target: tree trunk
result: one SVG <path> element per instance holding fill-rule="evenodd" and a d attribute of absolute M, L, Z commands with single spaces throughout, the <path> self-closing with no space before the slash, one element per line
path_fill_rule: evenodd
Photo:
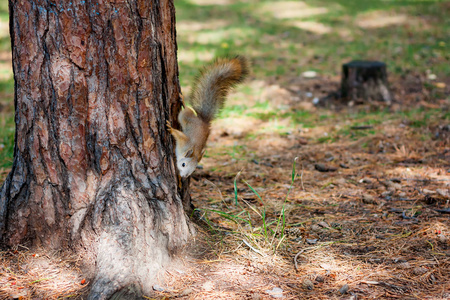
<path fill-rule="evenodd" d="M 386 67 L 385 63 L 373 61 L 353 61 L 343 65 L 342 85 L 341 86 L 342 97 L 350 101 L 364 101 L 368 100 L 383 101 L 387 103 L 391 103 L 392 99 L 388 86 Z"/>
<path fill-rule="evenodd" d="M 169 262 L 171 255 L 188 241 L 189 227 L 182 205 L 183 201 L 189 203 L 187 187 L 178 188 L 173 151 L 173 141 L 165 126 L 165 120 L 177 114 L 180 108 L 178 73 L 176 57 L 175 15 L 173 1 L 122 0 L 110 1 L 58 0 L 26 1 L 10 0 L 10 27 L 12 43 L 15 86 L 16 135 L 13 168 L 0 190 L 0 244 L 8 247 L 23 244 L 51 249 L 69 249 L 82 253 L 86 262 L 94 268 L 93 283 L 89 299 L 107 299 L 122 289 L 132 287 L 144 293 L 149 292 L 159 269 Z"/>

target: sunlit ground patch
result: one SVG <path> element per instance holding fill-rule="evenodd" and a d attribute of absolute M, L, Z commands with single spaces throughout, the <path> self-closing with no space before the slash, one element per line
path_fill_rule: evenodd
<path fill-rule="evenodd" d="M 222 5 L 229 5 L 235 2 L 234 0 L 189 0 L 190 3 L 201 6 Z"/>
<path fill-rule="evenodd" d="M 19 250 L 11 250 L 7 252 L 0 252 L 0 299 L 30 299 L 37 296 L 48 299 L 56 299 L 79 296 L 86 293 L 87 283 L 78 266 L 78 262 L 77 257 L 65 257 L 56 254 L 31 252 L 25 248 L 19 247 Z"/>
<path fill-rule="evenodd" d="M 321 35 L 326 34 L 332 32 L 332 28 L 331 27 L 321 23 L 312 21 L 295 21 L 291 23 L 292 26 Z"/>
<path fill-rule="evenodd" d="M 9 35 L 9 24 L 8 22 L 0 21 L 0 38 L 8 37 Z"/>
<path fill-rule="evenodd" d="M 328 12 L 328 8 L 324 7 L 313 7 L 308 5 L 302 1 L 282 1 L 280 2 L 268 2 L 262 5 L 259 12 L 263 14 L 267 14 L 277 19 L 284 19 L 305 18 L 318 15 L 324 14 Z"/>
<path fill-rule="evenodd" d="M 0 81 L 4 80 L 5 82 L 13 77 L 12 64 L 12 57 L 10 52 L 8 51 L 2 51 L 4 52 L 0 52 Z"/>
<path fill-rule="evenodd" d="M 428 27 L 424 21 L 420 20 L 415 17 L 411 16 L 401 13 L 390 12 L 384 11 L 373 11 L 366 13 L 362 13 L 358 15 L 355 21 L 355 24 L 360 27 L 369 29 L 376 28 L 382 28 L 392 26 L 401 26 L 406 24 L 411 25 L 420 25 L 422 30 Z"/>
<path fill-rule="evenodd" d="M 181 21 L 176 23 L 177 29 L 177 35 L 181 35 L 181 36 L 186 33 L 192 34 L 194 32 L 205 30 L 217 30 L 226 26 L 229 25 L 229 22 L 225 20 L 215 19 L 217 20 L 210 20 L 207 22 L 199 22 L 192 20 L 187 20 Z"/>
<path fill-rule="evenodd" d="M 215 56 L 215 51 L 197 51 L 183 50 L 179 50 L 178 53 L 178 60 L 184 64 L 187 63 L 192 63 L 197 61 L 208 62 L 212 60 Z"/>

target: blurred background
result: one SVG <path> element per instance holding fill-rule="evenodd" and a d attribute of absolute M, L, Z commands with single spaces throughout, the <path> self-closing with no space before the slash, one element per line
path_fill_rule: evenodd
<path fill-rule="evenodd" d="M 327 75 L 336 75 L 340 73 L 342 63 L 352 59 L 368 59 L 388 62 L 390 72 L 400 75 L 410 72 L 425 72 L 429 69 L 438 76 L 446 76 L 450 74 L 448 43 L 450 22 L 448 15 L 450 4 L 444 1 L 408 1 L 384 0 L 360 1 L 354 0 L 256 1 L 208 0 L 176 0 L 179 59 L 183 83 L 190 81 L 189 73 L 185 69 L 194 69 L 215 57 L 232 52 L 244 53 L 253 59 L 255 77 L 264 78 L 271 76 L 299 76 L 304 70 L 314 70 Z"/>

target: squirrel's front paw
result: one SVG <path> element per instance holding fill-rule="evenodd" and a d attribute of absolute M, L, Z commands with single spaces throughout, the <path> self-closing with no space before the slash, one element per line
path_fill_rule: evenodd
<path fill-rule="evenodd" d="M 167 130 L 168 130 L 171 134 L 173 129 L 169 120 L 167 120 L 166 123 Z"/>

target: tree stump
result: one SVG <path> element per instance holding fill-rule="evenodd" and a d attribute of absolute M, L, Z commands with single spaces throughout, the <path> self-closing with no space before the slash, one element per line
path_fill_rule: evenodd
<path fill-rule="evenodd" d="M 381 101 L 388 103 L 392 102 L 392 97 L 389 88 L 387 77 L 386 64 L 382 62 L 374 61 L 352 61 L 343 65 L 343 71 L 341 87 L 342 97 L 350 101 L 364 101 L 368 100 Z"/>

